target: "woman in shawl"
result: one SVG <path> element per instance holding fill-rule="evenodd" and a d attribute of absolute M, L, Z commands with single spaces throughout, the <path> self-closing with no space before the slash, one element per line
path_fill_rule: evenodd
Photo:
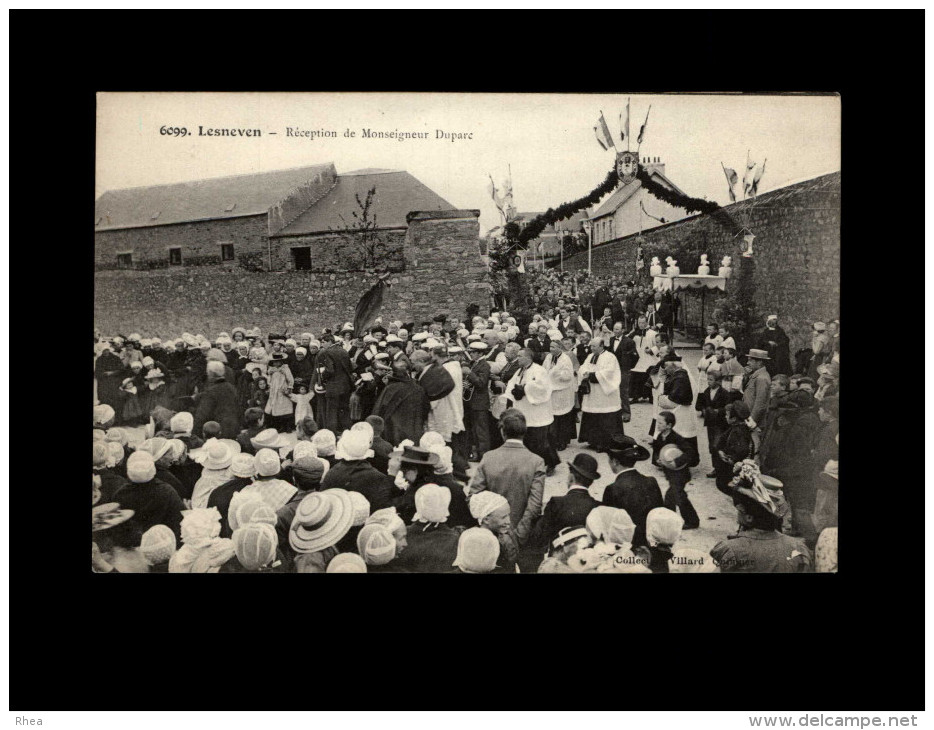
<path fill-rule="evenodd" d="M 97 396 L 100 403 L 111 406 L 116 412 L 120 412 L 122 401 L 120 394 L 120 387 L 123 380 L 123 374 L 125 370 L 123 362 L 119 356 L 114 353 L 109 343 L 102 343 L 99 347 L 101 352 L 95 363 L 95 373 L 97 385 Z"/>
<path fill-rule="evenodd" d="M 180 339 L 174 342 L 174 351 L 167 356 L 166 363 L 171 379 L 168 391 L 170 400 L 173 404 L 178 398 L 189 396 L 192 391 L 190 383 L 190 368 L 188 364 L 188 354 L 187 350 L 188 344 L 185 339 Z"/>

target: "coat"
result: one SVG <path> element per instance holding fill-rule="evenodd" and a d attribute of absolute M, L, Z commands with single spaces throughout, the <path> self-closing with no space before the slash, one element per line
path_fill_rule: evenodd
<path fill-rule="evenodd" d="M 553 497 L 545 507 L 535 544 L 542 548 L 548 548 L 556 537 L 562 528 L 574 526 L 584 526 L 589 513 L 601 503 L 592 497 L 586 488 L 578 486 L 570 488 L 566 495 Z"/>
<path fill-rule="evenodd" d="M 743 393 L 743 399 L 750 411 L 750 417 L 758 426 L 763 423 L 769 404 L 771 385 L 771 379 L 765 367 L 761 367 L 751 375 Z"/>
<path fill-rule="evenodd" d="M 264 410 L 266 414 L 276 417 L 293 415 L 293 404 L 289 396 L 283 392 L 283 387 L 291 393 L 294 386 L 294 379 L 287 365 L 282 365 L 279 370 L 268 374 L 269 395 Z"/>
<path fill-rule="evenodd" d="M 502 446 L 484 454 L 470 484 L 471 493 L 489 490 L 506 498 L 510 506 L 511 523 L 519 544 L 524 544 L 530 533 L 534 523 L 541 515 L 543 499 L 546 467 L 542 457 L 530 451 L 519 440 L 507 440 Z"/>
<path fill-rule="evenodd" d="M 194 415 L 194 422 L 193 433 L 201 434 L 204 423 L 208 421 L 217 421 L 221 427 L 221 438 L 233 439 L 239 434 L 242 413 L 239 407 L 237 390 L 232 384 L 223 378 L 219 378 L 208 385 L 204 392 L 200 395 Z"/>
<path fill-rule="evenodd" d="M 99 402 L 112 406 L 117 413 L 121 404 L 120 393 L 120 386 L 124 376 L 125 368 L 123 362 L 119 356 L 110 351 L 104 351 L 95 363 L 95 376 L 97 380 L 97 394 Z"/>
<path fill-rule="evenodd" d="M 125 509 L 132 509 L 135 513 L 131 519 L 142 532 L 158 524 L 164 524 L 172 530 L 176 537 L 177 544 L 180 544 L 180 535 L 181 511 L 185 509 L 182 499 L 172 487 L 156 477 L 145 483 L 128 483 L 114 494 L 113 499 Z"/>
<path fill-rule="evenodd" d="M 813 475 L 814 470 L 813 453 L 822 425 L 816 412 L 815 402 L 809 394 L 803 392 L 799 395 L 794 393 L 784 397 L 772 399 L 762 433 L 759 456 L 762 473 L 774 476 L 780 479 L 784 476 L 800 477 Z"/>
<path fill-rule="evenodd" d="M 489 385 L 491 370 L 491 364 L 485 360 L 479 359 L 469 365 L 470 371 L 466 376 L 464 385 L 465 389 L 468 383 L 473 386 L 471 396 L 467 402 L 470 412 L 479 412 L 488 411 L 490 407 Z"/>
<path fill-rule="evenodd" d="M 456 558 L 458 542 L 463 529 L 443 524 L 416 523 L 409 526 L 407 532 L 407 546 L 391 564 L 394 572 L 415 573 L 446 573 L 459 572 L 453 565 Z"/>
<path fill-rule="evenodd" d="M 647 545 L 646 534 L 646 521 L 648 512 L 655 508 L 664 506 L 662 494 L 657 480 L 653 477 L 642 474 L 632 467 L 620 472 L 613 483 L 607 486 L 602 496 L 602 505 L 625 509 L 636 526 L 631 545 L 637 547 Z"/>
<path fill-rule="evenodd" d="M 725 407 L 732 401 L 731 394 L 720 387 L 712 397 L 711 389 L 707 388 L 699 394 L 695 406 L 695 410 L 703 414 L 705 424 L 708 434 L 720 434 L 727 426 L 725 414 Z M 709 442 L 712 449 L 715 442 L 713 438 Z"/>
<path fill-rule="evenodd" d="M 798 573 L 811 571 L 811 554 L 802 539 L 796 538 L 773 531 L 753 529 L 742 531 L 737 535 L 720 542 L 710 550 L 710 554 L 723 573 L 736 572 L 763 573 Z"/>
<path fill-rule="evenodd" d="M 754 348 L 766 350 L 771 360 L 766 361 L 766 367 L 770 375 L 781 374 L 792 375 L 790 356 L 790 341 L 788 336 L 780 326 L 773 329 L 766 328 L 754 336 Z"/>
<path fill-rule="evenodd" d="M 353 387 L 354 378 L 352 365 L 348 353 L 338 342 L 320 351 L 317 358 L 316 366 L 324 369 L 322 375 L 322 381 L 328 397 L 349 397 Z"/>
<path fill-rule="evenodd" d="M 613 353 L 619 363 L 621 372 L 629 372 L 639 359 L 634 340 L 625 335 L 618 338 L 611 338 L 608 350 Z"/>
<path fill-rule="evenodd" d="M 402 490 L 395 486 L 393 478 L 378 471 L 368 461 L 350 461 L 340 460 L 325 474 L 320 487 L 321 491 L 331 488 L 341 488 L 346 490 L 359 492 L 369 501 L 371 513 L 387 507 L 396 506 L 403 494 Z"/>
<path fill-rule="evenodd" d="M 538 336 L 534 336 L 527 341 L 527 345 L 528 349 L 532 350 L 534 354 L 534 363 L 541 365 L 545 357 L 549 352 L 550 348 L 550 340 L 546 337 L 543 341 L 538 338 Z"/>
<path fill-rule="evenodd" d="M 385 424 L 384 437 L 391 445 L 396 445 L 407 438 L 417 444 L 424 432 L 424 423 L 425 413 L 428 408 L 428 400 L 422 387 L 408 376 L 401 378 L 389 376 L 386 387 L 378 396 L 372 413 L 384 419 Z"/>
<path fill-rule="evenodd" d="M 229 506 L 232 499 L 233 495 L 252 483 L 252 479 L 243 477 L 233 477 L 213 490 L 208 497 L 207 508 L 216 507 L 221 515 L 221 537 L 230 537 L 232 533 L 228 521 L 228 516 Z"/>

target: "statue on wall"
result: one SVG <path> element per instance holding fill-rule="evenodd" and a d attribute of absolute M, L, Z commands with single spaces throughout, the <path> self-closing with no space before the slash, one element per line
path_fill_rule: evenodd
<path fill-rule="evenodd" d="M 700 258 L 700 264 L 698 268 L 698 274 L 703 276 L 709 275 L 710 269 L 707 254 L 702 254 Z"/>

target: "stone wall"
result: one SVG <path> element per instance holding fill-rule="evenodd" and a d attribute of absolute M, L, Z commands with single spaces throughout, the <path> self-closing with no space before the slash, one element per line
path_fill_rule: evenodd
<path fill-rule="evenodd" d="M 479 211 L 438 211 L 411 214 L 400 257 L 381 262 L 377 269 L 360 270 L 249 272 L 242 269 L 207 266 L 151 271 L 98 271 L 95 280 L 95 327 L 106 334 L 138 331 L 145 337 L 172 337 L 186 331 L 211 336 L 235 326 L 258 327 L 264 332 L 286 329 L 290 332 L 314 331 L 352 319 L 355 305 L 364 292 L 375 283 L 379 275 L 397 265 L 381 311 L 385 320 L 421 321 L 441 312 L 462 316 L 470 302 L 476 302 L 484 314 L 489 311 L 488 271 L 479 254 Z"/>
<path fill-rule="evenodd" d="M 221 244 L 234 244 L 234 260 L 223 265 L 228 269 L 237 269 L 240 264 L 254 257 L 261 257 L 260 264 L 265 267 L 267 251 L 267 214 L 262 215 L 139 228 L 132 228 L 95 232 L 95 266 L 97 270 L 117 269 L 117 254 L 132 251 L 134 268 L 151 269 L 176 269 L 195 266 L 221 264 Z M 182 247 L 182 267 L 169 265 L 169 250 L 173 247 Z"/>
<path fill-rule="evenodd" d="M 404 256 L 403 251 L 406 233 L 406 229 L 377 230 L 371 236 L 370 256 L 366 251 L 360 233 L 340 233 L 334 232 L 297 236 L 277 237 L 272 239 L 272 270 L 294 270 L 293 248 L 310 247 L 312 271 L 327 272 L 364 269 L 378 262 L 381 269 L 399 271 L 404 268 Z"/>
<path fill-rule="evenodd" d="M 791 339 L 792 355 L 796 349 L 809 346 L 811 322 L 839 318 L 840 278 L 840 173 L 834 173 L 759 195 L 757 200 L 738 203 L 725 207 L 737 222 L 750 228 L 756 236 L 753 246 L 756 269 L 756 303 L 760 315 L 776 314 Z M 738 271 L 743 242 L 708 216 L 694 216 L 643 232 L 641 238 L 646 264 L 641 280 L 649 283 L 648 266 L 652 256 L 658 256 L 664 267 L 665 256 L 675 255 L 682 274 L 696 273 L 701 254 L 707 253 L 712 274 L 717 274 L 722 256 L 732 255 L 734 274 Z M 633 235 L 594 248 L 592 252 L 592 270 L 595 275 L 617 277 L 623 280 L 635 279 L 636 248 L 641 237 Z M 700 323 L 700 294 L 686 291 L 682 296 L 687 321 L 692 324 Z M 565 270 L 587 269 L 587 251 L 564 259 Z M 711 321 L 721 295 L 707 291 L 705 307 L 705 321 Z M 735 283 L 727 281 L 728 293 Z"/>

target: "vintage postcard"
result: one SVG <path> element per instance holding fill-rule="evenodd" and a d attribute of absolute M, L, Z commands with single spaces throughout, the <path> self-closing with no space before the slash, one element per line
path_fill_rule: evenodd
<path fill-rule="evenodd" d="M 629 94 L 314 93 L 102 93 L 98 95 L 95 212 L 92 569 L 96 572 L 352 572 L 497 573 L 836 572 L 840 331 L 841 103 L 838 94 Z"/>

